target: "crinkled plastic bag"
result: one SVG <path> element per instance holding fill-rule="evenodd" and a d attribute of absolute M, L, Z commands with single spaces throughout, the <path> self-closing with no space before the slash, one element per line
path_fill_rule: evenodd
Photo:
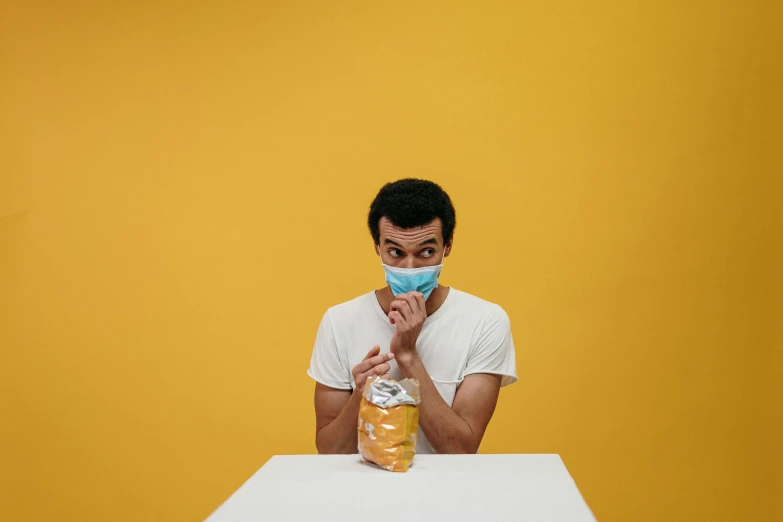
<path fill-rule="evenodd" d="M 358 427 L 358 441 L 359 451 L 364 458 L 389 471 L 407 472 L 415 454 L 420 398 L 418 380 L 406 379 L 400 381 L 388 380 L 370 376 L 366 384 L 360 407 Z"/>

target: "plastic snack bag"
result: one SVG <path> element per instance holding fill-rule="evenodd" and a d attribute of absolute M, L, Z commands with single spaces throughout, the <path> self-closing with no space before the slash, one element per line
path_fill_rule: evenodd
<path fill-rule="evenodd" d="M 407 471 L 414 457 L 419 415 L 418 407 L 420 400 L 418 380 L 406 379 L 398 382 L 371 376 L 367 381 L 361 401 L 358 425 L 358 443 L 359 451 L 364 458 L 389 471 Z"/>

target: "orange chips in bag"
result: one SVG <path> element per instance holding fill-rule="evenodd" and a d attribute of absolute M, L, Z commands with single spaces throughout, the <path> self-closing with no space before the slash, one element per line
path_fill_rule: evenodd
<path fill-rule="evenodd" d="M 358 428 L 358 442 L 359 450 L 363 457 L 389 471 L 407 471 L 415 454 L 416 438 L 418 427 L 418 406 L 420 401 L 418 380 L 406 379 L 399 382 L 371 376 L 367 381 L 360 406 Z"/>

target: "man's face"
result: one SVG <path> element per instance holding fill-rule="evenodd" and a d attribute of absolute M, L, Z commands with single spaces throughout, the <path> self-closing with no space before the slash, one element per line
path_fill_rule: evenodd
<path fill-rule="evenodd" d="M 406 229 L 396 227 L 388 218 L 382 217 L 379 223 L 380 241 L 380 255 L 383 263 L 390 266 L 401 268 L 417 268 L 441 264 L 445 252 L 450 250 L 451 244 L 444 245 L 443 240 L 441 219 L 436 219 L 421 227 Z"/>

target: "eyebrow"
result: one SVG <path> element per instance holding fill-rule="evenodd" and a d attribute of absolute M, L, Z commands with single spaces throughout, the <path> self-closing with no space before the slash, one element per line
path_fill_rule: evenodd
<path fill-rule="evenodd" d="M 434 237 L 432 237 L 418 244 L 419 247 L 431 244 L 433 244 L 437 245 L 437 239 Z M 390 244 L 396 246 L 400 248 L 404 248 L 400 244 L 394 241 L 387 238 L 385 238 L 384 243 L 385 244 Z"/>

